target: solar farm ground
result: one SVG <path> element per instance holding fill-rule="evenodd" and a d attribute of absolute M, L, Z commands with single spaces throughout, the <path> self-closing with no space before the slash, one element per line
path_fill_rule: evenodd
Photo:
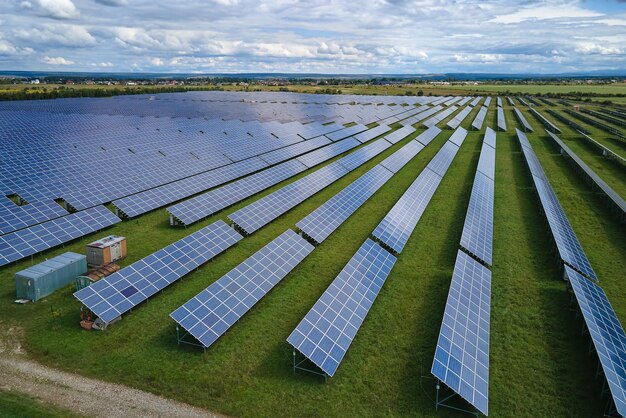
<path fill-rule="evenodd" d="M 429 374 L 484 132 L 470 132 L 384 286 L 335 376 L 325 384 L 320 377 L 292 371 L 292 349 L 285 339 L 392 206 L 453 132 L 447 129 L 413 159 L 231 329 L 207 351 L 177 344 L 175 326 L 168 314 L 276 237 L 423 130 L 416 132 L 357 169 L 136 308 L 104 332 L 85 332 L 78 327 L 79 304 L 72 296 L 73 288 L 66 288 L 40 302 L 19 306 L 12 303 L 15 293 L 13 274 L 32 264 L 28 258 L 0 269 L 0 326 L 23 328 L 25 349 L 33 359 L 58 368 L 138 388 L 229 415 L 246 416 L 456 416 L 460 413 L 434 409 L 434 381 L 420 378 Z M 581 323 L 570 306 L 565 282 L 561 278 L 545 221 L 513 128 L 520 127 L 510 105 L 504 102 L 508 131 L 497 135 L 493 270 L 491 307 L 490 416 L 601 416 L 604 409 L 600 379 L 595 379 L 596 359 L 588 354 L 588 337 L 580 335 Z M 626 323 L 626 297 L 622 283 L 626 269 L 626 228 L 614 219 L 598 195 L 592 191 L 550 143 L 542 127 L 526 108 L 519 106 L 536 133 L 527 135 L 582 245 L 622 323 Z M 127 236 L 129 253 L 125 266 L 215 221 L 298 178 L 306 172 L 185 229 L 169 227 L 166 212 L 161 209 L 108 228 L 105 233 Z M 602 157 L 571 129 L 547 115 L 564 133 L 559 136 L 621 196 L 626 196 L 626 178 L 623 167 Z M 67 251 L 84 252 L 84 245 L 105 232 L 96 233 L 34 257 L 35 263 Z M 583 123 L 597 140 L 626 158 L 626 145 Z M 495 129 L 495 99 L 489 110 L 485 125 Z M 468 130 L 478 106 L 461 125 Z M 60 310 L 60 316 L 53 320 L 50 309 Z"/>

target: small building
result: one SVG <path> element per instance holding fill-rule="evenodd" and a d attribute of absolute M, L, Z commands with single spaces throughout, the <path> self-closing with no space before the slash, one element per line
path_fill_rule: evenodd
<path fill-rule="evenodd" d="M 118 261 L 126 257 L 126 237 L 112 235 L 93 242 L 87 245 L 86 254 L 87 252 L 87 262 L 89 266 L 104 266 Z"/>
<path fill-rule="evenodd" d="M 68 252 L 30 267 L 15 274 L 16 292 L 17 299 L 27 299 L 34 302 L 53 293 L 53 292 L 74 282 L 75 278 L 83 274 L 87 271 L 87 267 L 86 256 L 72 252 Z"/>

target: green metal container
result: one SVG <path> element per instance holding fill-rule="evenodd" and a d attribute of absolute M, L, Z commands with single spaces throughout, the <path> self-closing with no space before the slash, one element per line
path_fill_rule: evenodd
<path fill-rule="evenodd" d="M 86 256 L 71 252 L 68 252 L 16 273 L 15 278 L 17 299 L 28 299 L 34 302 L 73 282 L 75 278 L 87 272 L 87 265 Z"/>

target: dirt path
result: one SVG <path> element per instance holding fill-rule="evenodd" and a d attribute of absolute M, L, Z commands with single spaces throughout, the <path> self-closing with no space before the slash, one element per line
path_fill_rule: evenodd
<path fill-rule="evenodd" d="M 32 396 L 44 402 L 82 415 L 96 417 L 210 417 L 221 418 L 221 416 L 178 402 L 125 386 L 92 379 L 50 368 L 27 359 L 19 342 L 18 330 L 13 329 L 0 334 L 0 390 L 16 391 Z"/>

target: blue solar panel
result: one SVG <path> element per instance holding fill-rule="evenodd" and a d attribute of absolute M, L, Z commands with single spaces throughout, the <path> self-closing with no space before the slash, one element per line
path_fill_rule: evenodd
<path fill-rule="evenodd" d="M 301 162 L 308 167 L 311 168 L 319 164 L 361 145 L 362 144 L 353 138 L 348 138 L 324 147 L 304 155 L 297 158 L 297 160 Z"/>
<path fill-rule="evenodd" d="M 533 130 L 531 126 L 526 119 L 522 113 L 518 108 L 514 108 L 513 110 L 522 126 L 523 126 L 524 130 L 528 132 L 533 132 Z"/>
<path fill-rule="evenodd" d="M 481 129 L 488 111 L 488 105 L 484 105 L 478 112 L 475 118 L 472 123 L 472 127 L 476 130 L 480 130 Z"/>
<path fill-rule="evenodd" d="M 104 206 L 97 206 L 92 208 L 48 221 L 28 228 L 0 236 L 0 266 L 57 246 L 122 221 Z"/>
<path fill-rule="evenodd" d="M 297 180 L 233 213 L 228 216 L 235 224 L 249 234 L 254 232 L 265 225 L 345 175 L 349 172 L 341 165 L 335 162 L 320 169 Z"/>
<path fill-rule="evenodd" d="M 435 192 L 442 178 L 427 167 L 421 173 L 376 228 L 372 234 L 397 253 L 401 252 Z"/>
<path fill-rule="evenodd" d="M 381 138 L 372 143 L 364 146 L 338 160 L 338 163 L 345 167 L 348 171 L 352 171 L 363 164 L 384 151 L 392 145 L 383 138 Z"/>
<path fill-rule="evenodd" d="M 334 196 L 310 214 L 297 223 L 298 228 L 308 236 L 320 244 L 393 176 L 393 174 L 380 165 L 377 165 Z"/>
<path fill-rule="evenodd" d="M 381 165 L 394 173 L 396 173 L 408 163 L 412 159 L 423 149 L 424 149 L 424 145 L 414 140 L 412 140 L 381 162 Z"/>
<path fill-rule="evenodd" d="M 368 238 L 286 340 L 328 375 L 333 376 L 364 320 L 397 259 L 374 242 Z"/>
<path fill-rule="evenodd" d="M 477 168 L 477 171 L 480 172 L 488 177 L 493 180 L 495 179 L 495 149 L 488 145 L 487 142 L 484 142 L 481 151 Z"/>
<path fill-rule="evenodd" d="M 604 291 L 597 285 L 566 265 L 565 270 L 592 341 L 609 388 L 613 402 L 619 415 L 626 416 L 626 335 L 620 322 Z"/>
<path fill-rule="evenodd" d="M 469 253 L 475 256 L 491 266 L 492 263 L 493 216 L 494 196 L 494 180 L 477 171 L 474 181 L 461 239 L 461 246 Z"/>
<path fill-rule="evenodd" d="M 378 125 L 378 126 L 367 130 L 358 134 L 353 137 L 359 141 L 359 142 L 364 143 L 369 141 L 391 130 L 390 126 L 384 125 Z"/>
<path fill-rule="evenodd" d="M 251 158 L 187 178 L 113 201 L 114 206 L 126 217 L 132 218 L 212 188 L 252 173 L 267 167 L 267 163 L 258 158 Z"/>
<path fill-rule="evenodd" d="M 179 222 L 188 225 L 207 217 L 221 210 L 300 173 L 308 169 L 299 160 L 290 160 L 228 184 L 170 207 L 166 210 Z"/>
<path fill-rule="evenodd" d="M 6 197 L 0 195 L 0 235 L 28 227 L 43 222 L 70 214 L 58 204 L 52 200 L 44 201 L 39 201 L 18 206 Z"/>
<path fill-rule="evenodd" d="M 434 376 L 484 414 L 488 416 L 489 356 L 491 280 L 491 271 L 464 253 L 459 250 L 456 261 L 431 371 Z"/>
<path fill-rule="evenodd" d="M 415 132 L 415 128 L 411 126 L 403 126 L 402 128 L 398 129 L 384 137 L 387 141 L 393 144 L 399 142 L 414 132 Z"/>
<path fill-rule="evenodd" d="M 243 237 L 222 221 L 217 221 L 158 251 L 105 278 L 100 280 L 88 287 L 78 291 L 73 295 L 107 324 L 190 272 L 213 258 L 242 239 Z"/>
<path fill-rule="evenodd" d="M 327 137 L 333 141 L 338 141 L 340 140 L 367 130 L 368 128 L 364 125 L 360 124 L 356 124 L 356 125 L 336 131 L 325 135 Z"/>
<path fill-rule="evenodd" d="M 497 125 L 498 129 L 502 131 L 506 131 L 507 129 L 506 121 L 503 109 L 501 107 L 497 107 Z"/>
<path fill-rule="evenodd" d="M 441 131 L 441 129 L 435 126 L 433 126 L 428 129 L 416 137 L 415 140 L 426 146 L 432 142 L 437 136 Z"/>
<path fill-rule="evenodd" d="M 268 164 L 273 165 L 316 149 L 331 143 L 332 141 L 323 136 L 321 136 L 316 138 L 302 142 L 297 143 L 271 152 L 260 155 L 260 158 L 267 162 Z"/>
<path fill-rule="evenodd" d="M 292 230 L 288 230 L 281 235 L 170 314 L 170 316 L 205 347 L 209 347 L 303 260 L 315 248 Z"/>

